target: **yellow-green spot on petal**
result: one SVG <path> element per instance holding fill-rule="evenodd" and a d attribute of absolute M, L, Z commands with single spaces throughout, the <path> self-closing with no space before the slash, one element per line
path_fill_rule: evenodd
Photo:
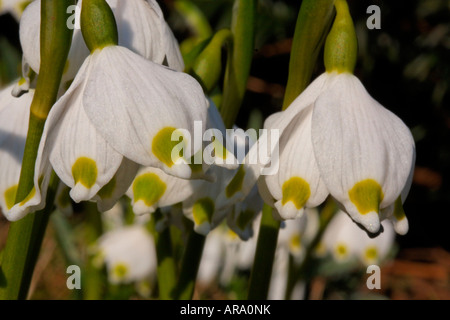
<path fill-rule="evenodd" d="M 25 205 L 25 204 L 33 198 L 36 194 L 36 188 L 34 185 L 32 189 L 29 193 L 19 204 L 21 206 Z M 38 180 L 38 184 L 40 187 L 43 181 L 43 176 L 40 176 Z"/>
<path fill-rule="evenodd" d="M 370 212 L 374 212 L 379 213 L 379 205 L 383 199 L 384 195 L 381 187 L 379 183 L 372 179 L 366 179 L 355 184 L 353 188 L 349 192 L 349 196 L 350 200 L 356 207 L 360 214 L 364 215 Z"/>
<path fill-rule="evenodd" d="M 211 223 L 213 212 L 214 214 L 215 206 L 214 202 L 211 198 L 207 197 L 203 198 L 196 201 L 193 207 L 193 215 L 194 221 L 196 225 L 201 225 L 204 223 Z"/>
<path fill-rule="evenodd" d="M 375 261 L 378 259 L 378 250 L 376 247 L 372 246 L 367 248 L 366 249 L 364 253 L 364 258 L 368 261 L 370 262 Z"/>
<path fill-rule="evenodd" d="M 245 170 L 243 166 L 244 165 L 241 165 L 233 178 L 227 186 L 225 192 L 226 190 L 226 195 L 229 199 L 230 198 L 235 194 L 242 189 L 242 187 L 245 175 Z"/>
<path fill-rule="evenodd" d="M 26 8 L 32 1 L 33 0 L 27 0 L 20 2 L 19 5 L 20 12 L 22 12 L 23 14 L 23 12 Z"/>
<path fill-rule="evenodd" d="M 157 174 L 153 173 L 146 173 L 136 177 L 133 186 L 134 202 L 143 201 L 145 205 L 149 207 L 155 204 L 162 196 L 166 190 L 167 186 L 160 178 Z"/>
<path fill-rule="evenodd" d="M 395 202 L 394 206 L 394 210 L 393 214 L 397 221 L 399 221 L 403 220 L 406 216 L 406 214 L 405 214 L 402 202 L 400 195 Z"/>
<path fill-rule="evenodd" d="M 152 141 L 152 151 L 155 156 L 163 163 L 170 168 L 172 167 L 179 158 L 183 157 L 183 154 L 174 154 L 174 160 L 172 156 L 172 152 L 176 146 L 178 150 L 183 151 L 185 144 L 184 140 L 182 135 L 177 133 L 177 129 L 172 127 L 165 127 L 158 132 L 155 136 Z M 172 137 L 175 132 L 175 136 L 179 136 L 183 141 L 173 141 Z M 182 144 L 179 147 L 178 144 Z"/>
<path fill-rule="evenodd" d="M 341 243 L 342 244 L 338 244 L 335 249 L 336 251 L 336 255 L 341 258 L 345 258 L 347 256 L 348 252 L 347 246 Z"/>
<path fill-rule="evenodd" d="M 298 234 L 294 234 L 290 239 L 290 247 L 292 251 L 298 251 L 300 249 L 301 245 L 301 236 Z"/>
<path fill-rule="evenodd" d="M 282 190 L 282 205 L 285 205 L 287 202 L 292 201 L 296 208 L 299 209 L 303 208 L 309 198 L 311 193 L 309 185 L 307 181 L 302 178 L 298 177 L 293 177 L 283 183 Z"/>
<path fill-rule="evenodd" d="M 103 199 L 107 199 L 111 198 L 115 189 L 117 183 L 116 178 L 117 177 L 113 177 L 110 181 L 99 190 L 98 195 Z"/>
<path fill-rule="evenodd" d="M 15 185 L 9 188 L 4 192 L 4 196 L 7 208 L 10 209 L 14 206 L 15 202 L 16 195 L 18 187 L 18 185 Z"/>
<path fill-rule="evenodd" d="M 24 85 L 26 83 L 26 79 L 22 77 L 22 78 L 19 79 L 18 84 L 20 86 Z"/>
<path fill-rule="evenodd" d="M 255 215 L 255 211 L 248 209 L 243 211 L 238 215 L 237 219 L 236 224 L 241 230 L 244 230 L 249 224 L 253 219 L 253 218 Z"/>
<path fill-rule="evenodd" d="M 96 162 L 90 158 L 84 157 L 80 157 L 75 162 L 72 167 L 72 173 L 74 180 L 75 184 L 80 183 L 88 189 L 89 189 L 95 184 L 97 177 L 98 172 Z"/>
<path fill-rule="evenodd" d="M 128 268 L 125 264 L 121 263 L 117 263 L 113 268 L 112 272 L 115 278 L 121 280 L 119 279 L 124 279 L 128 273 Z"/>
<path fill-rule="evenodd" d="M 212 142 L 214 146 L 214 155 L 215 157 L 219 157 L 225 160 L 227 157 L 228 150 L 226 148 L 221 142 L 214 137 L 214 141 Z"/>

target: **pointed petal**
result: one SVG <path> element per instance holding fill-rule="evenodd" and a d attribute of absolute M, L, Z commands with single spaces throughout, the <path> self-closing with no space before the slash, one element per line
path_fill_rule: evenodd
<path fill-rule="evenodd" d="M 292 219 L 297 217 L 302 214 L 304 207 L 313 207 L 317 206 L 323 202 L 328 194 L 327 188 L 322 180 L 315 158 L 311 140 L 311 131 L 312 107 L 308 107 L 299 112 L 284 131 L 280 141 L 280 151 L 279 160 L 282 165 L 276 174 L 267 176 L 266 181 L 268 189 L 272 195 L 277 201 L 275 205 L 281 216 L 286 219 Z"/>
<path fill-rule="evenodd" d="M 86 113 L 93 124 L 112 147 L 128 158 L 144 166 L 158 167 L 170 174 L 176 175 L 182 178 L 189 178 L 193 172 L 183 159 L 172 159 L 173 152 L 180 144 L 188 146 L 184 149 L 186 158 L 190 158 L 190 147 L 195 121 L 206 121 L 207 107 L 208 103 L 199 84 L 191 77 L 186 74 L 174 71 L 144 59 L 125 48 L 112 46 L 93 53 L 92 58 L 95 62 L 84 93 L 83 102 Z M 180 140 L 174 141 L 173 134 L 179 133 Z"/>
<path fill-rule="evenodd" d="M 13 84 L 3 89 L 0 93 L 0 161 L 1 165 L 0 172 L 0 207 L 5 216 L 14 204 L 16 192 L 21 170 L 21 166 L 24 150 L 28 127 L 29 110 L 33 97 L 34 91 L 24 94 L 19 99 L 12 96 L 11 91 L 15 84 Z"/>
<path fill-rule="evenodd" d="M 370 97 L 358 79 L 352 75 L 346 74 L 341 74 L 334 77 L 340 80 L 329 87 L 327 91 L 318 98 L 313 111 L 312 128 L 313 145 L 316 158 L 323 179 L 333 197 L 343 204 L 350 215 L 355 221 L 362 224 L 371 232 L 377 232 L 380 226 L 379 216 L 379 209 L 393 203 L 405 185 L 414 157 L 414 143 L 410 131 L 401 120 Z"/>
<path fill-rule="evenodd" d="M 47 120 L 48 126 L 54 128 L 48 133 L 47 143 L 50 150 L 50 161 L 55 171 L 62 181 L 72 189 L 70 194 L 75 202 L 85 201 L 93 198 L 102 187 L 109 183 L 117 171 L 122 161 L 123 157 L 113 149 L 109 145 L 91 124 L 85 113 L 81 100 L 82 100 L 83 85 L 68 95 L 60 99 L 58 103 L 54 106 L 55 113 L 50 113 Z M 52 115 L 59 115 L 59 108 L 65 109 L 61 116 L 56 117 Z"/>
<path fill-rule="evenodd" d="M 261 175 L 269 177 L 277 174 L 280 168 L 279 156 L 280 146 L 280 139 L 283 135 L 284 131 L 296 117 L 300 113 L 305 109 L 311 106 L 317 98 L 330 78 L 327 74 L 323 74 L 313 81 L 303 93 L 284 111 L 276 113 L 267 118 L 264 124 L 264 130 L 258 139 L 257 143 L 252 146 L 246 156 L 241 167 L 237 171 L 235 176 L 229 183 L 229 187 L 227 187 L 227 193 L 222 193 L 218 198 L 222 200 L 227 199 L 232 202 L 242 201 L 251 190 L 258 180 Z"/>
<path fill-rule="evenodd" d="M 114 207 L 117 202 L 127 191 L 131 185 L 138 171 L 140 166 L 127 158 L 123 158 L 119 168 L 112 179 L 105 185 L 98 192 L 96 197 L 98 210 L 101 212 L 107 211 Z"/>

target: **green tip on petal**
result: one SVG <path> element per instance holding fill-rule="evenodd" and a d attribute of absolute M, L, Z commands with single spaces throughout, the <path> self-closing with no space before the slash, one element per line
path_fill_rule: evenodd
<path fill-rule="evenodd" d="M 80 183 L 88 189 L 92 188 L 96 181 L 98 172 L 96 162 L 90 158 L 84 157 L 80 157 L 75 162 L 72 167 L 72 173 L 74 180 L 75 185 Z"/>
<path fill-rule="evenodd" d="M 178 159 L 175 159 L 175 155 L 171 155 L 175 149 L 176 151 L 180 143 L 181 147 L 179 151 L 183 151 L 183 147 L 185 146 L 184 140 L 180 142 L 178 141 L 173 141 L 172 138 L 177 129 L 172 127 L 165 127 L 158 132 L 154 137 L 152 141 L 152 151 L 155 156 L 170 169 L 180 157 L 181 158 L 184 156 L 181 154 L 177 154 L 176 156 Z M 180 134 L 181 140 L 184 137 Z"/>
<path fill-rule="evenodd" d="M 157 174 L 153 173 L 147 173 L 136 177 L 132 187 L 133 188 L 134 202 L 143 201 L 147 207 L 152 207 L 163 195 L 166 190 L 167 186 L 160 178 Z"/>
<path fill-rule="evenodd" d="M 365 260 L 369 262 L 373 262 L 378 260 L 378 250 L 376 247 L 372 246 L 370 247 L 369 247 L 365 250 L 364 255 Z"/>
<path fill-rule="evenodd" d="M 115 265 L 112 270 L 112 273 L 115 279 L 121 280 L 125 278 L 128 273 L 128 268 L 125 264 L 121 263 L 119 263 Z"/>
<path fill-rule="evenodd" d="M 255 211 L 248 209 L 241 212 L 240 213 L 237 218 L 236 223 L 237 227 L 241 230 L 245 230 L 247 227 L 252 221 L 255 215 Z"/>
<path fill-rule="evenodd" d="M 336 256 L 341 259 L 345 259 L 347 257 L 348 253 L 348 249 L 346 245 L 341 243 L 337 245 L 335 249 L 336 251 Z"/>
<path fill-rule="evenodd" d="M 97 194 L 103 199 L 108 199 L 112 197 L 117 183 L 116 178 L 117 177 L 113 177 L 110 181 L 99 190 Z"/>
<path fill-rule="evenodd" d="M 283 183 L 282 190 L 283 195 L 282 200 L 282 205 L 284 205 L 290 201 L 296 206 L 294 207 L 299 210 L 304 207 L 309 198 L 311 193 L 310 191 L 310 187 L 307 181 L 299 177 L 293 177 Z"/>
<path fill-rule="evenodd" d="M 393 214 L 394 216 L 397 221 L 400 221 L 406 218 L 406 214 L 405 214 L 402 202 L 400 195 L 395 202 L 394 206 L 394 210 Z"/>
<path fill-rule="evenodd" d="M 227 186 L 225 191 L 227 198 L 230 198 L 239 191 L 241 190 L 243 185 L 245 174 L 246 173 L 243 165 L 241 165 L 233 178 Z"/>
<path fill-rule="evenodd" d="M 379 183 L 372 179 L 366 179 L 355 184 L 353 188 L 348 192 L 350 201 L 354 204 L 360 214 L 364 215 L 370 212 L 374 212 L 379 213 L 379 206 L 384 197 L 381 187 Z"/>
<path fill-rule="evenodd" d="M 215 206 L 214 202 L 211 198 L 207 197 L 203 198 L 196 201 L 193 207 L 193 218 L 196 225 L 199 226 L 205 223 L 210 224 L 212 220 L 213 212 L 214 214 Z"/>
<path fill-rule="evenodd" d="M 336 0 L 335 5 L 336 11 L 337 13 L 333 25 L 325 43 L 324 56 L 324 60 L 326 71 L 330 73 L 332 72 L 345 73 L 343 72 L 353 73 L 356 64 L 358 47 L 356 34 L 353 22 L 349 10 L 347 2 L 344 0 Z"/>
<path fill-rule="evenodd" d="M 18 185 L 15 185 L 9 188 L 4 192 L 4 195 L 6 206 L 9 210 L 10 209 L 14 206 L 15 202 L 16 195 L 18 187 Z"/>
<path fill-rule="evenodd" d="M 81 24 L 81 30 L 86 44 L 91 52 L 95 51 L 97 49 L 101 49 L 107 46 L 118 44 L 118 34 L 117 27 L 114 15 L 108 3 L 104 0 L 83 0 L 80 20 Z"/>

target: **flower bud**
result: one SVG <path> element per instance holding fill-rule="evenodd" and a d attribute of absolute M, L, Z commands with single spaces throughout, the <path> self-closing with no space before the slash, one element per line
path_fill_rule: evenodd
<path fill-rule="evenodd" d="M 117 27 L 113 12 L 108 4 L 105 0 L 84 0 L 82 4 L 81 17 L 81 30 L 87 46 L 91 52 L 95 51 L 97 49 L 101 49 L 110 45 L 118 45 L 118 34 Z"/>

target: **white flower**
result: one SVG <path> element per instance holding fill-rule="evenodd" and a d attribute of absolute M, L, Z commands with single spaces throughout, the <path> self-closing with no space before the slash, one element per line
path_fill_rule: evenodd
<path fill-rule="evenodd" d="M 172 134 L 182 129 L 193 134 L 195 121 L 205 122 L 208 104 L 201 87 L 193 78 L 183 72 L 178 72 L 148 60 L 123 47 L 111 45 L 95 51 L 87 58 L 67 92 L 53 106 L 46 122 L 36 162 L 35 186 L 36 194 L 28 199 L 27 205 L 12 207 L 10 219 L 18 220 L 30 211 L 29 207 L 42 204 L 41 190 L 45 193 L 46 184 L 50 175 L 52 167 L 62 181 L 72 189 L 70 193 L 73 201 L 98 200 L 99 211 L 105 211 L 112 207 L 117 199 L 127 191 L 140 165 L 159 168 L 170 174 L 185 178 L 191 178 L 192 170 L 185 159 L 191 158 L 191 141 L 182 134 L 185 154 L 177 159 L 172 158 L 172 148 L 179 143 L 172 140 Z M 38 181 L 43 178 L 41 187 Z M 199 150 L 192 149 L 193 154 Z"/>
<path fill-rule="evenodd" d="M 128 283 L 140 281 L 150 278 L 156 274 L 156 254 L 154 242 L 152 237 L 143 225 L 133 225 L 131 226 L 126 226 L 107 232 L 100 237 L 97 242 L 97 256 L 106 266 L 108 274 L 108 278 L 111 283 Z"/>
<path fill-rule="evenodd" d="M 119 37 L 119 45 L 127 48 L 151 61 L 162 64 L 166 61 L 170 68 L 180 71 L 184 70 L 184 63 L 175 37 L 164 19 L 163 13 L 155 0 L 132 0 L 107 0 L 114 14 L 117 25 Z M 20 37 L 25 63 L 29 64 L 31 69 L 38 73 L 40 68 L 40 8 L 41 0 L 36 0 L 27 7 L 20 22 Z M 62 84 L 71 83 L 84 61 L 89 55 L 89 51 L 84 41 L 80 28 L 75 23 L 71 48 L 69 53 L 66 67 L 63 75 Z M 79 9 L 82 5 L 82 0 L 77 5 Z"/>
<path fill-rule="evenodd" d="M 395 232 L 391 223 L 387 221 L 382 222 L 383 231 L 374 238 L 370 238 L 366 233 L 353 223 L 346 213 L 340 210 L 331 221 L 324 234 L 322 240 L 322 244 L 330 255 L 338 262 L 358 261 L 364 265 L 380 264 L 385 260 L 393 246 L 395 239 Z"/>
<path fill-rule="evenodd" d="M 133 210 L 135 214 L 140 215 L 148 213 L 152 213 L 158 208 L 170 206 L 181 202 L 193 194 L 196 186 L 202 182 L 195 180 L 182 179 L 171 175 L 166 174 L 165 172 L 157 168 L 146 167 L 140 169 L 126 194 L 132 201 Z"/>
<path fill-rule="evenodd" d="M 407 231 L 406 217 L 399 210 L 409 190 L 415 158 L 415 145 L 410 131 L 400 119 L 373 99 L 356 77 L 349 73 L 325 73 L 320 76 L 284 111 L 274 114 L 266 120 L 264 127 L 268 129 L 276 129 L 280 131 L 279 153 L 280 170 L 274 175 L 261 176 L 262 193 L 268 203 L 273 202 L 282 218 L 291 219 L 301 215 L 303 208 L 316 206 L 323 202 L 329 193 L 338 201 L 353 220 L 372 233 L 378 232 L 381 220 L 388 218 L 402 225 L 396 229 L 403 233 Z M 396 213 L 393 209 L 398 199 Z"/>
<path fill-rule="evenodd" d="M 30 107 L 34 93 L 34 89 L 18 98 L 12 96 L 12 91 L 16 83 L 13 83 L 0 91 L 0 189 L 0 207 L 5 215 L 13 207 L 19 180 L 23 155 L 28 128 L 28 122 L 30 111 Z"/>

